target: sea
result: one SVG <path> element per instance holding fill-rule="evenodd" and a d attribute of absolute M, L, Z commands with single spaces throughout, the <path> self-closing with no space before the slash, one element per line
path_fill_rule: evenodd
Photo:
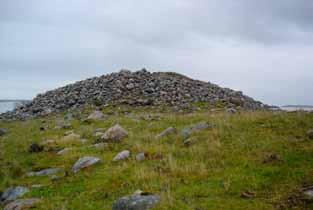
<path fill-rule="evenodd" d="M 0 114 L 8 111 L 12 111 L 16 106 L 19 103 L 17 102 L 1 102 L 0 100 Z M 283 110 L 288 112 L 299 111 L 304 111 L 313 112 L 313 107 L 311 106 L 303 107 L 305 106 L 293 106 L 291 107 L 279 107 Z"/>
<path fill-rule="evenodd" d="M 13 110 L 16 106 L 17 102 L 0 102 L 0 113 L 2 113 Z"/>

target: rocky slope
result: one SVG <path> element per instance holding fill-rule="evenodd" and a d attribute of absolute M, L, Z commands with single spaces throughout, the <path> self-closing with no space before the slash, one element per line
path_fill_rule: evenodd
<path fill-rule="evenodd" d="M 39 95 L 32 101 L 28 104 L 18 108 L 13 111 L 1 115 L 0 118 L 21 119 L 45 115 L 54 112 L 63 111 L 70 108 L 74 108 L 89 104 L 103 105 L 106 104 L 125 104 L 137 106 L 151 105 L 154 106 L 165 105 L 183 108 L 198 102 L 207 102 L 213 105 L 223 104 L 227 107 L 239 107 L 244 109 L 253 110 L 264 108 L 264 104 L 249 97 L 242 94 L 242 92 L 220 87 L 212 83 L 194 80 L 180 74 L 169 72 L 159 72 L 151 73 L 144 69 L 136 72 L 132 72 L 127 70 L 122 70 L 119 72 L 92 78 L 74 83 Z"/>

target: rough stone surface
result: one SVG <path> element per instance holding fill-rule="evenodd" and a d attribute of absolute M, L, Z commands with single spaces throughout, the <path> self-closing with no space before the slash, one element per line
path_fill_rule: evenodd
<path fill-rule="evenodd" d="M 200 123 L 195 124 L 188 127 L 182 129 L 180 133 L 181 137 L 186 140 L 186 139 L 190 138 L 193 133 L 198 132 L 202 130 L 205 130 L 211 127 L 208 123 L 204 122 L 200 122 Z"/>
<path fill-rule="evenodd" d="M 110 128 L 105 132 L 103 136 L 101 136 L 101 140 L 105 142 L 119 142 L 124 138 L 128 136 L 128 132 L 118 124 L 116 124 L 116 125 Z"/>
<path fill-rule="evenodd" d="M 140 162 L 140 161 L 144 161 L 145 159 L 145 153 L 143 152 L 139 153 L 136 155 L 136 160 Z"/>
<path fill-rule="evenodd" d="M 35 206 L 39 203 L 41 202 L 41 200 L 36 198 L 32 198 L 28 199 L 21 199 L 15 200 L 15 201 L 8 204 L 4 207 L 4 210 L 24 210 L 29 209 Z"/>
<path fill-rule="evenodd" d="M 0 119 L 24 119 L 39 116 L 44 116 L 50 113 L 63 111 L 80 107 L 89 104 L 103 105 L 108 104 L 125 104 L 135 106 L 155 106 L 164 105 L 182 108 L 187 107 L 193 103 L 206 102 L 213 105 L 223 104 L 228 107 L 239 107 L 243 109 L 254 110 L 261 109 L 267 106 L 243 94 L 242 92 L 220 87 L 209 82 L 205 82 L 191 79 L 185 76 L 171 72 L 157 72 L 151 73 L 144 69 L 136 72 L 126 71 L 125 70 L 118 72 L 77 82 L 39 95 L 30 102 L 19 107 L 12 111 L 0 115 Z"/>
<path fill-rule="evenodd" d="M 63 170 L 60 168 L 48 168 L 50 169 L 39 170 L 41 171 L 31 172 L 27 173 L 27 176 L 47 176 L 56 174 L 60 172 L 61 171 Z"/>
<path fill-rule="evenodd" d="M 103 120 L 107 117 L 100 111 L 97 110 L 95 111 L 88 116 L 87 119 L 88 120 Z"/>
<path fill-rule="evenodd" d="M 132 196 L 128 196 L 120 198 L 120 199 L 113 204 L 113 206 L 112 210 L 146 210 L 153 209 L 160 201 L 160 196 L 154 195 L 130 195 Z"/>
<path fill-rule="evenodd" d="M 7 132 L 7 130 L 6 129 L 0 128 L 0 137 L 6 134 Z"/>
<path fill-rule="evenodd" d="M 100 162 L 100 159 L 96 157 L 93 157 L 87 156 L 82 158 L 81 158 L 73 165 L 72 170 L 75 173 L 79 172 L 82 169 L 88 167 L 97 163 Z"/>
<path fill-rule="evenodd" d="M 16 200 L 17 198 L 22 197 L 25 193 L 29 192 L 29 189 L 25 187 L 19 186 L 15 187 L 11 187 L 4 191 L 1 196 L 0 203 L 5 203 Z"/>
<path fill-rule="evenodd" d="M 313 186 L 311 187 L 309 187 L 303 190 L 303 193 L 306 199 L 308 199 L 313 200 Z"/>
<path fill-rule="evenodd" d="M 127 159 L 130 157 L 130 151 L 126 150 L 123 151 L 119 153 L 114 157 L 113 161 L 119 161 Z"/>
<path fill-rule="evenodd" d="M 157 135 L 156 139 L 157 137 L 158 139 L 169 135 L 173 134 L 177 132 L 176 128 L 172 127 L 170 127 L 168 128 L 162 132 L 158 135 Z"/>
<path fill-rule="evenodd" d="M 210 125 L 207 123 L 205 122 L 201 122 L 196 124 L 192 126 L 191 127 L 191 131 L 194 132 L 195 132 L 203 130 L 210 128 Z"/>

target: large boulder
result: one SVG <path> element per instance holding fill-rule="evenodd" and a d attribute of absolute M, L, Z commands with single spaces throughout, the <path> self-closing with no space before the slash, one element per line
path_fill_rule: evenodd
<path fill-rule="evenodd" d="M 101 136 L 101 140 L 105 142 L 115 142 L 113 143 L 119 142 L 124 138 L 128 136 L 128 132 L 118 124 L 116 124 L 116 125 L 110 128 Z"/>
<path fill-rule="evenodd" d="M 154 208 L 160 201 L 160 196 L 156 195 L 149 195 L 133 194 L 135 195 L 127 196 L 121 198 L 113 204 L 113 206 L 112 210 L 149 210 Z"/>
<path fill-rule="evenodd" d="M 100 162 L 100 159 L 96 157 L 93 157 L 87 156 L 82 158 L 81 158 L 73 165 L 72 170 L 75 173 L 79 172 L 81 169 L 86 168 L 99 162 Z"/>
<path fill-rule="evenodd" d="M 37 198 L 30 198 L 28 199 L 19 199 L 6 205 L 3 210 L 24 210 L 29 209 L 36 206 L 37 204 L 41 202 L 41 200 Z"/>

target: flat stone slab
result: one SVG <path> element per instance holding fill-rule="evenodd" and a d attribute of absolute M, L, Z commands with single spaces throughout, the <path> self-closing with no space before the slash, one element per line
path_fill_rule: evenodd
<path fill-rule="evenodd" d="M 135 195 L 137 194 L 129 196 L 128 196 L 120 198 L 120 199 L 113 204 L 113 206 L 112 210 L 148 210 L 154 208 L 160 201 L 160 196 L 156 195 Z"/>
<path fill-rule="evenodd" d="M 68 153 L 74 149 L 71 148 L 65 148 L 57 152 L 57 155 L 64 155 Z"/>
<path fill-rule="evenodd" d="M 75 173 L 79 172 L 82 169 L 88 167 L 97 163 L 100 162 L 100 158 L 88 156 L 81 158 L 73 165 L 72 170 Z"/>
<path fill-rule="evenodd" d="M 31 172 L 27 173 L 27 176 L 31 177 L 34 176 L 47 176 L 56 174 L 60 172 L 61 171 L 63 170 L 60 168 L 48 168 L 50 169 L 39 170 L 41 171 Z"/>
<path fill-rule="evenodd" d="M 29 189 L 25 187 L 19 186 L 15 186 L 17 187 L 11 187 L 7 189 L 2 193 L 0 201 L 1 203 L 5 203 L 16 200 L 17 198 L 21 197 L 28 192 L 29 192 Z"/>
<path fill-rule="evenodd" d="M 176 128 L 172 127 L 170 127 L 168 128 L 162 132 L 158 135 L 155 137 L 158 139 L 169 135 L 174 134 L 177 132 Z"/>
<path fill-rule="evenodd" d="M 41 202 L 41 200 L 36 198 L 31 198 L 29 199 L 21 199 L 15 200 L 15 201 L 8 204 L 4 207 L 4 210 L 25 210 L 34 207 L 39 203 Z"/>

